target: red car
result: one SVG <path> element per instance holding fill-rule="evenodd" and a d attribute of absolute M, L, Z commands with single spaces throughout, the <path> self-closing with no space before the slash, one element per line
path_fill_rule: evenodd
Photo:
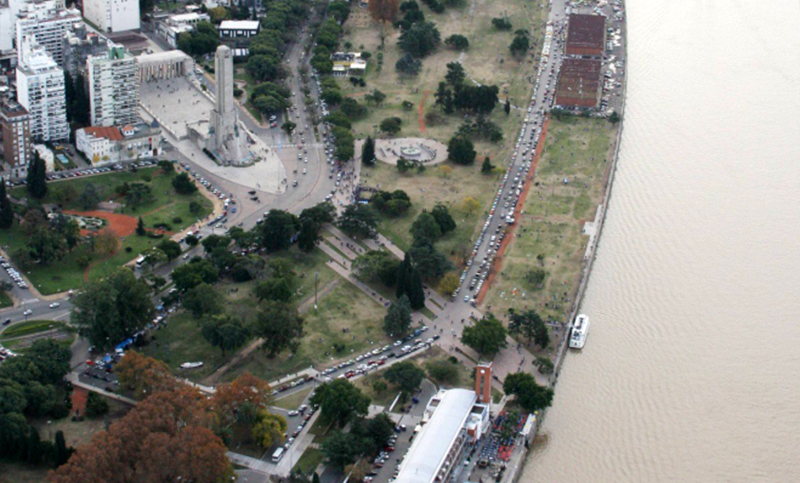
<path fill-rule="evenodd" d="M 392 452 L 396 449 L 392 446 L 388 446 L 384 448 L 384 451 L 388 452 Z"/>

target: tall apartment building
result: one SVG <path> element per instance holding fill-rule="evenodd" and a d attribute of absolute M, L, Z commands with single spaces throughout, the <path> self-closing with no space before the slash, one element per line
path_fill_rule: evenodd
<path fill-rule="evenodd" d="M 0 0 L 0 53 L 11 52 L 14 47 L 14 43 L 15 27 L 18 14 L 25 4 L 25 0 Z"/>
<path fill-rule="evenodd" d="M 108 50 L 109 42 L 104 36 L 93 32 L 88 32 L 85 26 L 77 27 L 72 31 L 66 33 L 63 39 L 63 63 L 62 68 L 75 79 L 81 73 L 85 73 L 86 69 L 86 62 L 89 56 L 103 55 Z"/>
<path fill-rule="evenodd" d="M 5 161 L 13 178 L 21 178 L 27 176 L 27 167 L 30 161 L 32 145 L 31 141 L 30 118 L 28 111 L 19 103 L 11 101 L 0 104 L 0 130 L 2 134 Z"/>
<path fill-rule="evenodd" d="M 63 64 L 63 38 L 65 33 L 81 22 L 80 12 L 76 10 L 65 10 L 63 0 L 43 0 L 45 1 L 27 3 L 20 11 L 16 24 L 16 43 L 19 64 L 23 62 L 23 45 L 26 39 L 32 39 L 49 54 L 59 67 Z"/>
<path fill-rule="evenodd" d="M 87 65 L 92 126 L 119 126 L 136 123 L 139 97 L 139 86 L 137 77 L 138 67 L 134 57 L 121 46 L 111 46 L 105 55 L 88 57 Z"/>
<path fill-rule="evenodd" d="M 83 0 L 83 13 L 86 20 L 90 21 L 102 32 L 118 32 L 130 30 L 138 30 L 140 27 L 140 9 L 138 0 Z"/>
<path fill-rule="evenodd" d="M 17 92 L 17 100 L 30 114 L 30 131 L 32 139 L 40 141 L 53 141 L 66 140 L 70 137 L 66 114 L 65 82 L 63 71 L 48 54 L 43 48 L 26 44 L 19 50 L 24 53 L 16 70 Z"/>

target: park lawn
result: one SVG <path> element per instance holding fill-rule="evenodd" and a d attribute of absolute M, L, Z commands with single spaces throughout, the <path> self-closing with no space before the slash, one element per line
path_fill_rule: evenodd
<path fill-rule="evenodd" d="M 597 207 L 601 203 L 610 168 L 611 147 L 616 135 L 616 128 L 604 120 L 568 117 L 561 121 L 553 119 L 549 123 L 544 153 L 538 165 L 536 177 L 526 200 L 513 237 L 503 256 L 501 268 L 483 303 L 485 309 L 505 318 L 508 308 L 522 309 L 533 308 L 546 320 L 566 322 L 580 281 L 588 237 L 582 234 L 583 223 L 594 220 Z M 546 278 L 542 287 L 536 287 L 525 280 L 526 274 L 537 268 L 545 270 Z M 537 260 L 537 255 L 543 255 L 543 261 Z M 570 181 L 566 186 L 562 181 L 566 178 Z"/>
<path fill-rule="evenodd" d="M 400 189 L 408 194 L 412 203 L 411 208 L 402 216 L 395 218 L 384 218 L 379 230 L 401 249 L 406 250 L 410 247 L 412 242 L 411 227 L 417 216 L 424 210 L 429 211 L 437 204 L 442 204 L 448 207 L 457 225 L 454 231 L 445 235 L 436 243 L 437 249 L 447 256 L 458 267 L 462 267 L 472 250 L 473 241 L 480 232 L 481 226 L 485 219 L 485 211 L 490 204 L 497 187 L 498 175 L 485 175 L 480 173 L 480 162 L 468 167 L 446 163 L 428 168 L 422 173 L 410 172 L 402 174 L 393 166 L 379 162 L 373 167 L 362 168 L 362 184 L 388 191 Z M 480 206 L 477 210 L 470 212 L 463 209 L 462 205 L 465 198 L 474 198 Z"/>
<path fill-rule="evenodd" d="M 117 198 L 114 188 L 122 183 L 143 182 L 150 186 L 153 200 L 141 204 L 134 209 L 118 208 L 118 212 L 133 216 L 142 216 L 146 226 L 151 227 L 156 224 L 164 223 L 170 226 L 172 232 L 179 231 L 212 212 L 213 204 L 199 192 L 189 195 L 177 195 L 171 185 L 172 176 L 162 175 L 157 168 L 147 168 L 132 172 L 113 172 L 101 175 L 48 183 L 49 191 L 41 203 L 53 203 L 62 196 L 57 192 L 65 190 L 65 186 L 71 185 L 76 193 L 81 193 L 87 183 L 93 183 L 104 201 Z M 140 253 L 160 243 L 162 239 L 132 235 L 122 238 L 119 250 L 110 257 L 99 258 L 83 243 L 67 254 L 57 263 L 46 265 L 34 265 L 24 270 L 31 283 L 43 294 L 47 295 L 81 287 L 85 283 L 87 270 L 77 262 L 86 255 L 92 260 L 88 273 L 88 281 L 95 281 L 106 277 L 119 267 L 138 257 Z M 4 246 L 9 254 L 25 246 L 26 236 L 16 222 L 11 229 L 0 231 L 0 245 Z M 76 198 L 62 203 L 64 209 L 81 211 Z M 202 211 L 196 214 L 190 213 L 189 206 L 194 201 L 202 205 Z M 12 190 L 13 196 L 21 198 L 28 194 L 23 187 Z M 174 222 L 178 217 L 182 221 Z"/>
<path fill-rule="evenodd" d="M 44 320 L 29 320 L 31 321 L 21 322 L 8 327 L 0 335 L 0 340 L 29 335 L 53 329 L 62 329 L 66 327 L 66 323 L 58 321 Z"/>
<path fill-rule="evenodd" d="M 293 468 L 295 472 L 300 472 L 305 475 L 307 475 L 316 470 L 319 465 L 324 460 L 324 456 L 321 450 L 314 448 L 308 447 L 301 456 Z"/>
<path fill-rule="evenodd" d="M 70 417 L 66 417 L 58 420 L 53 420 L 45 418 L 40 419 L 38 418 L 32 420 L 31 424 L 39 430 L 42 440 L 53 440 L 57 431 L 63 431 L 67 445 L 77 448 L 86 444 L 90 443 L 92 438 L 98 433 L 106 429 L 107 424 L 123 417 L 133 407 L 129 405 L 110 398 L 105 398 L 109 406 L 109 413 L 105 416 L 97 418 L 86 418 L 82 421 L 72 421 Z"/>
<path fill-rule="evenodd" d="M 288 410 L 293 410 L 298 408 L 309 394 L 313 388 L 309 387 L 307 388 L 293 393 L 287 396 L 278 398 L 273 401 L 272 406 Z"/>
<path fill-rule="evenodd" d="M 546 10 L 538 4 L 516 0 L 505 1 L 501 11 L 494 2 L 482 0 L 456 8 L 449 7 L 441 14 L 434 13 L 426 6 L 420 5 L 427 21 L 435 22 L 443 40 L 452 34 L 464 34 L 470 42 L 470 48 L 462 54 L 441 44 L 436 52 L 422 59 L 422 67 L 419 76 L 401 79 L 395 69 L 396 62 L 403 54 L 397 44 L 400 34 L 399 28 L 388 27 L 383 56 L 383 66 L 379 70 L 377 58 L 381 41 L 379 24 L 370 19 L 366 10 L 354 10 L 344 26 L 343 43 L 350 42 L 355 50 L 372 52 L 365 77 L 366 87 L 355 87 L 344 77 L 340 83 L 344 94 L 364 103 L 363 96 L 377 88 L 387 96 L 381 106 L 371 106 L 367 115 L 355 121 L 353 127 L 358 138 L 377 134 L 375 126 L 388 117 L 400 117 L 403 122 L 400 137 L 429 137 L 446 143 L 462 122 L 459 114 L 444 116 L 445 122 L 420 128 L 419 110 L 424 101 L 423 114 L 434 110 L 435 94 L 439 81 L 443 82 L 447 63 L 460 61 L 466 70 L 470 81 L 498 86 L 501 104 L 508 96 L 514 106 L 525 107 L 533 87 L 528 78 L 536 73 L 533 55 L 539 55 Z M 530 29 L 532 46 L 527 57 L 519 61 L 511 57 L 508 48 L 517 29 Z M 507 137 L 517 135 L 521 121 L 519 114 L 506 117 L 500 104 L 489 118 L 500 125 Z M 513 26 L 512 31 L 498 31 L 491 25 L 491 18 L 507 14 Z M 494 160 L 502 146 L 491 146 L 490 154 Z M 405 111 L 401 106 L 403 101 L 410 101 L 414 107 Z"/>
<path fill-rule="evenodd" d="M 4 291 L 0 291 L 0 309 L 9 307 L 13 306 L 13 302 L 11 298 L 8 293 Z"/>
<path fill-rule="evenodd" d="M 400 391 L 397 386 L 383 379 L 382 374 L 383 370 L 360 378 L 352 382 L 359 390 L 370 398 L 371 404 L 385 407 L 387 410 Z M 374 384 L 379 381 L 383 381 L 387 385 L 386 389 L 379 392 L 374 388 Z"/>
<path fill-rule="evenodd" d="M 220 349 L 214 347 L 203 338 L 199 326 L 199 322 L 188 311 L 180 311 L 169 317 L 167 325 L 153 333 L 150 343 L 141 350 L 146 355 L 164 361 L 176 376 L 199 380 L 207 376 L 227 361 L 234 352 L 228 352 L 224 358 Z M 205 363 L 202 367 L 191 369 L 181 369 L 180 364 L 187 362 L 201 362 Z"/>
<path fill-rule="evenodd" d="M 336 362 L 353 358 L 370 348 L 375 348 L 389 343 L 389 339 L 383 334 L 382 327 L 385 308 L 350 283 L 340 282 L 319 300 L 319 310 L 315 311 L 312 307 L 302 314 L 305 321 L 305 335 L 296 354 L 284 352 L 270 359 L 263 351 L 254 351 L 237 367 L 227 373 L 223 379 L 230 380 L 247 371 L 267 381 L 274 380 L 281 376 L 294 373 L 312 366 L 318 369 L 329 366 Z M 338 352 L 333 348 L 334 344 L 341 344 L 345 348 Z"/>
<path fill-rule="evenodd" d="M 440 384 L 443 388 L 461 388 L 474 389 L 474 368 L 469 368 L 460 362 L 452 364 L 457 368 L 457 377 L 455 380 Z M 450 356 L 445 350 L 438 346 L 434 346 L 428 350 L 420 353 L 409 360 L 427 372 L 427 365 L 433 362 L 444 361 L 449 361 Z M 439 385 L 438 381 L 431 380 L 433 383 Z"/>

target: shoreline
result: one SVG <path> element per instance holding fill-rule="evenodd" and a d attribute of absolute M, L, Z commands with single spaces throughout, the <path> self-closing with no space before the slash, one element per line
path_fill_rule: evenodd
<path fill-rule="evenodd" d="M 620 148 L 624 128 L 628 78 L 627 23 L 627 10 L 625 10 L 625 27 L 622 32 L 623 46 L 623 75 L 620 93 L 619 124 L 614 144 L 614 149 L 601 203 L 598 207 L 599 213 L 594 214 L 597 221 L 596 234 L 593 239 L 593 246 L 586 248 L 591 248 L 591 255 L 583 268 L 578 288 L 570 314 L 569 323 L 558 345 L 558 351 L 554 360 L 554 370 L 550 378 L 550 387 L 554 389 L 557 384 L 561 369 L 568 350 L 568 342 L 571 331 L 572 323 L 580 311 L 592 271 L 608 210 L 612 193 L 613 184 L 618 165 Z M 511 469 L 510 475 L 505 481 L 516 483 L 520 480 L 525 468 L 529 464 L 535 439 L 549 410 L 545 409 L 537 416 L 534 430 L 530 438 L 531 443 L 524 445 L 524 452 L 520 458 L 520 464 Z"/>

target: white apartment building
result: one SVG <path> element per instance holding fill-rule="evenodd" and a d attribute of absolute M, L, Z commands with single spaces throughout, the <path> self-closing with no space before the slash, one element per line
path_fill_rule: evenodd
<path fill-rule="evenodd" d="M 17 17 L 20 11 L 25 4 L 25 0 L 0 0 L 0 53 L 10 52 L 14 47 L 15 28 Z"/>
<path fill-rule="evenodd" d="M 65 83 L 63 71 L 54 61 L 43 48 L 37 46 L 33 47 L 24 43 L 20 51 L 24 53 L 16 70 L 17 90 L 17 100 L 29 113 L 31 138 L 38 141 L 52 141 L 67 140 L 69 136 L 69 127 L 66 114 Z"/>
<path fill-rule="evenodd" d="M 118 32 L 130 30 L 138 30 L 140 27 L 140 9 L 138 0 L 83 0 L 83 12 L 85 19 L 92 23 L 102 32 Z"/>
<path fill-rule="evenodd" d="M 91 125 L 104 127 L 134 124 L 138 117 L 137 113 L 139 96 L 139 86 L 137 76 L 138 68 L 135 58 L 121 46 L 111 46 L 104 55 L 96 56 L 90 56 L 87 60 L 87 66 L 91 112 Z"/>
<path fill-rule="evenodd" d="M 156 33 L 172 47 L 176 49 L 179 36 L 183 33 L 194 31 L 196 24 L 202 21 L 210 21 L 210 16 L 205 13 L 194 13 L 175 14 L 157 23 L 156 29 Z"/>
<path fill-rule="evenodd" d="M 21 47 L 26 39 L 30 39 L 48 52 L 57 65 L 61 66 L 63 62 L 63 38 L 65 33 L 82 22 L 79 10 L 64 10 L 63 5 L 63 0 L 46 0 L 39 2 L 29 2 L 20 10 L 19 17 L 16 22 L 16 45 L 18 53 L 18 62 L 23 63 L 23 51 Z"/>

